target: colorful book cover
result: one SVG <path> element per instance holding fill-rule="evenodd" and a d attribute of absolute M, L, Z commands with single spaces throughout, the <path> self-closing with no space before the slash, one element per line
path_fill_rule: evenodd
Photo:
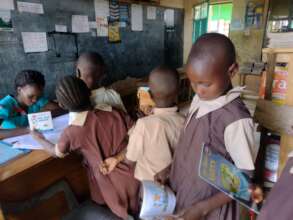
<path fill-rule="evenodd" d="M 244 173 L 239 170 L 236 166 L 219 154 L 214 152 L 208 147 L 205 145 L 203 145 L 199 169 L 199 174 L 202 179 L 216 188 L 229 196 L 243 205 L 256 213 L 260 213 L 258 207 L 252 202 L 251 197 L 249 190 L 250 184 L 249 177 Z"/>
<path fill-rule="evenodd" d="M 173 192 L 167 187 L 162 186 L 152 181 L 148 181 L 144 180 L 143 182 L 142 180 L 142 202 L 140 214 L 140 218 L 144 220 L 158 220 L 165 219 L 161 217 L 167 216 L 171 216 L 173 213 L 175 209 L 176 202 L 176 198 Z"/>
<path fill-rule="evenodd" d="M 30 129 L 33 130 L 35 129 L 40 131 L 44 131 L 53 130 L 53 122 L 51 114 L 51 112 L 38 112 L 40 113 L 36 113 L 28 114 L 28 118 Z"/>

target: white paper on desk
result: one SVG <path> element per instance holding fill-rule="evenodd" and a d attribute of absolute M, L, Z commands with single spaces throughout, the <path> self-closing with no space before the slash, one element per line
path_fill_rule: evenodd
<path fill-rule="evenodd" d="M 43 52 L 48 51 L 47 37 L 46 32 L 21 32 L 23 43 L 25 53 L 38 52 Z"/>
<path fill-rule="evenodd" d="M 147 19 L 151 20 L 155 20 L 156 18 L 156 7 L 152 6 L 148 6 L 147 9 Z"/>
<path fill-rule="evenodd" d="M 131 30 L 134 31 L 143 31 L 143 9 L 142 5 L 134 4 L 132 4 L 131 7 Z"/>
<path fill-rule="evenodd" d="M 34 150 L 39 149 L 43 149 L 43 147 L 37 142 L 36 142 L 30 134 L 26 134 L 26 135 L 17 136 L 17 137 L 8 138 L 3 140 L 5 142 L 13 145 L 13 148 L 26 149 L 30 149 Z M 54 129 L 55 130 L 48 131 L 43 133 L 46 138 L 47 139 L 51 142 L 55 144 L 56 144 L 62 132 L 68 125 L 69 116 L 67 113 L 66 115 L 60 116 L 53 119 Z"/>
<path fill-rule="evenodd" d="M 38 3 L 34 3 L 26 2 L 17 1 L 17 7 L 19 12 L 25 12 L 39 14 L 44 14 L 43 4 Z"/>
<path fill-rule="evenodd" d="M 72 32 L 75 33 L 88 33 L 90 30 L 88 18 L 88 16 L 82 15 L 72 15 Z"/>
<path fill-rule="evenodd" d="M 95 16 L 98 17 L 108 17 L 110 15 L 109 6 L 109 1 L 107 0 L 95 0 L 94 4 L 95 10 Z"/>
<path fill-rule="evenodd" d="M 67 27 L 68 26 L 64 25 L 55 24 L 55 31 L 58 32 L 67 32 Z"/>
<path fill-rule="evenodd" d="M 14 4 L 14 0 L 1 0 L 0 3 L 0 9 L 9 10 L 13 10 L 15 9 Z"/>
<path fill-rule="evenodd" d="M 166 9 L 164 12 L 164 21 L 167 27 L 174 27 L 174 9 Z"/>

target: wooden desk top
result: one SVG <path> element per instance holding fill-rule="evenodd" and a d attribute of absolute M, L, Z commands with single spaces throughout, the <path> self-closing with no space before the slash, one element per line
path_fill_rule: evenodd
<path fill-rule="evenodd" d="M 38 165 L 42 164 L 42 163 L 53 159 L 53 157 L 46 152 L 44 151 L 38 150 L 34 150 L 34 151 L 16 158 L 8 162 L 7 164 L 0 166 L 0 182 L 2 182 L 26 170 Z"/>

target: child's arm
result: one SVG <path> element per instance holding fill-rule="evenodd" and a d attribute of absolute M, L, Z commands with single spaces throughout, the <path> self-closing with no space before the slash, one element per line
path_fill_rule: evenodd
<path fill-rule="evenodd" d="M 232 199 L 223 193 L 221 192 L 220 192 L 207 199 L 202 201 L 195 204 L 189 208 L 180 212 L 178 215 L 176 215 L 175 219 L 194 220 L 200 220 L 202 219 L 215 209 L 219 208 L 228 203 L 232 201 Z"/>
<path fill-rule="evenodd" d="M 171 168 L 171 165 L 170 165 L 158 173 L 154 176 L 155 181 L 163 185 L 166 185 L 169 179 L 170 172 Z"/>
<path fill-rule="evenodd" d="M 51 154 L 51 155 L 56 156 L 55 149 L 55 145 L 46 139 L 43 134 L 39 132 L 34 130 L 35 131 L 31 131 L 30 133 L 35 140 L 44 148 L 44 150 Z"/>
<path fill-rule="evenodd" d="M 103 175 L 107 175 L 112 172 L 119 163 L 125 160 L 126 156 L 125 158 L 126 153 L 126 149 L 124 150 L 118 154 L 112 157 L 107 158 L 100 166 L 100 170 Z"/>

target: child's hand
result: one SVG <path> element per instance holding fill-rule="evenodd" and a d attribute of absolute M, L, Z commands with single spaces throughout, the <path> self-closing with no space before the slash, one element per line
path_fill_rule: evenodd
<path fill-rule="evenodd" d="M 195 205 L 191 207 L 191 208 L 180 211 L 179 213 L 169 217 L 167 217 L 163 220 L 202 220 L 204 217 L 204 213 L 202 207 L 199 205 Z"/>
<path fill-rule="evenodd" d="M 46 140 L 45 136 L 43 134 L 36 130 L 31 130 L 33 131 L 30 131 L 31 136 L 37 141 L 42 140 Z"/>
<path fill-rule="evenodd" d="M 107 175 L 113 171 L 118 164 L 119 162 L 117 158 L 115 157 L 109 157 L 111 158 L 107 158 L 100 166 L 100 170 L 103 175 Z"/>
<path fill-rule="evenodd" d="M 261 203 L 262 202 L 264 198 L 262 189 L 260 189 L 262 188 L 256 185 L 254 185 L 250 187 L 251 197 L 252 201 L 257 204 Z"/>
<path fill-rule="evenodd" d="M 158 173 L 154 176 L 154 180 L 159 183 L 163 185 L 167 185 L 166 184 L 169 179 L 169 177 L 171 166 L 168 166 L 168 167 L 164 169 Z"/>

